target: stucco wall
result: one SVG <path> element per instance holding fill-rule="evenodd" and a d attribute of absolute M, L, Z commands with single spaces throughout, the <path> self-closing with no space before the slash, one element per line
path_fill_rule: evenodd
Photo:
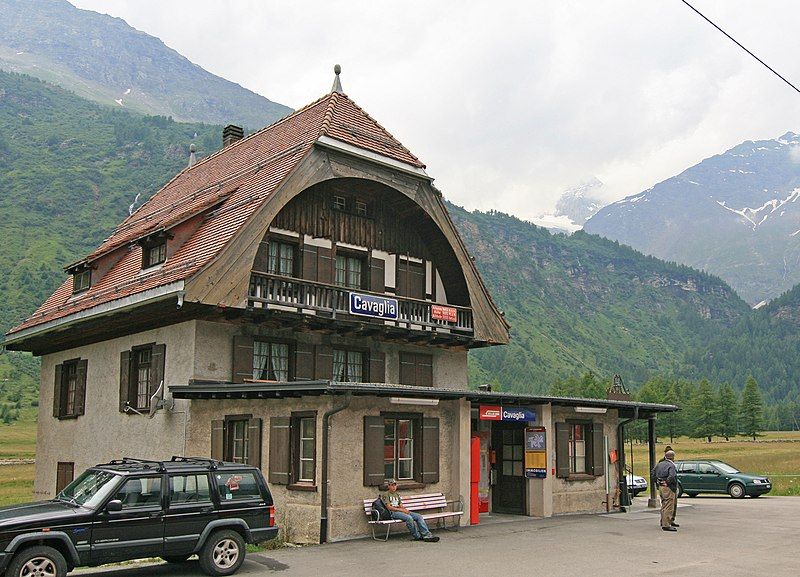
<path fill-rule="evenodd" d="M 362 499 L 377 497 L 379 488 L 363 486 L 363 416 L 378 415 L 383 411 L 422 413 L 426 417 L 438 417 L 440 421 L 440 482 L 409 490 L 409 494 L 423 492 L 443 492 L 450 498 L 467 497 L 468 481 L 463 459 L 468 459 L 469 436 L 462 417 L 470 410 L 464 401 L 443 401 L 438 407 L 398 405 L 390 404 L 389 400 L 372 397 L 355 397 L 348 408 L 331 417 L 329 470 L 330 494 L 329 539 L 333 541 L 366 535 L 370 531 L 363 509 Z M 234 414 L 248 414 L 263 419 L 261 467 L 267 477 L 269 469 L 269 418 L 276 416 L 290 416 L 292 411 L 317 410 L 317 436 L 316 491 L 293 490 L 284 485 L 270 484 L 276 507 L 277 521 L 284 531 L 285 539 L 292 542 L 319 542 L 321 494 L 322 418 L 325 411 L 342 403 L 344 396 L 270 400 L 192 400 L 188 447 L 189 454 L 210 455 L 210 421 Z"/>
<path fill-rule="evenodd" d="M 592 512 L 604 512 L 606 508 L 606 475 L 587 479 L 571 480 L 554 477 L 552 485 L 553 515 L 573 513 Z M 604 435 L 608 437 L 608 443 L 609 451 L 616 448 L 616 428 L 618 420 L 616 410 L 609 409 L 606 414 L 590 414 L 576 413 L 573 408 L 561 407 L 553 407 L 552 412 L 553 430 L 552 435 L 555 440 L 555 423 L 564 421 L 568 419 L 587 420 L 603 424 Z M 610 489 L 612 501 L 618 478 L 615 467 L 608 462 L 608 455 L 606 454 L 605 474 L 611 476 Z M 556 462 L 555 443 L 551 447 L 551 458 L 554 467 Z"/>
<path fill-rule="evenodd" d="M 193 375 L 194 359 L 195 322 L 191 321 L 43 356 L 41 365 L 40 408 L 37 436 L 37 448 L 34 496 L 40 499 L 51 498 L 55 491 L 57 462 L 75 462 L 75 476 L 89 466 L 124 456 L 157 459 L 184 454 L 184 434 L 187 402 L 177 401 L 174 411 L 159 411 L 152 420 L 146 416 L 120 413 L 119 405 L 120 353 L 135 346 L 153 342 L 166 344 L 165 369 L 165 384 L 184 383 Z M 85 414 L 76 418 L 60 420 L 52 416 L 55 365 L 77 358 L 87 359 Z"/>

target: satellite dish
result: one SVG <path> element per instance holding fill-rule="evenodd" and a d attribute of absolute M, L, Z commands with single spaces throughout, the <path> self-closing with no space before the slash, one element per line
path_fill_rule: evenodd
<path fill-rule="evenodd" d="M 153 418 L 158 409 L 163 408 L 164 404 L 163 400 L 164 394 L 164 384 L 163 380 L 162 380 L 154 394 L 150 397 L 149 408 L 149 412 L 148 414 L 149 418 Z"/>

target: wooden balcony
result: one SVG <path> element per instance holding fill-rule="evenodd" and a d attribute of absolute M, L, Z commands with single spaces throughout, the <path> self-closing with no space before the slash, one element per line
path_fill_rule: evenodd
<path fill-rule="evenodd" d="M 396 328 L 434 336 L 473 337 L 473 323 L 472 310 L 467 307 L 440 304 L 409 298 L 361 290 L 355 291 L 347 288 L 253 271 L 251 277 L 248 298 L 248 308 L 253 310 L 264 309 L 293 312 L 311 316 L 321 319 L 362 323 L 377 328 Z M 353 314 L 350 309 L 351 293 L 360 297 L 370 297 L 376 301 L 392 300 L 398 304 L 393 318 Z M 446 321 L 437 317 L 451 317 Z"/>

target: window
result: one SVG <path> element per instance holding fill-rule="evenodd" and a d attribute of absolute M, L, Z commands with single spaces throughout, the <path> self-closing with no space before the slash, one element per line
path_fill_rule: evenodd
<path fill-rule="evenodd" d="M 73 274 L 73 293 L 78 293 L 86 290 L 90 288 L 91 282 L 91 269 L 88 268 Z"/>
<path fill-rule="evenodd" d="M 291 457 L 292 471 L 291 483 L 297 483 L 314 484 L 315 480 L 316 452 L 316 413 L 311 411 L 306 413 L 293 413 L 290 422 L 290 430 L 292 453 Z"/>
<path fill-rule="evenodd" d="M 364 416 L 364 451 L 363 470 L 365 486 L 382 486 L 386 478 L 396 478 L 403 483 L 437 483 L 439 479 L 439 419 L 426 417 L 417 413 L 388 413 L 378 416 Z"/>
<path fill-rule="evenodd" d="M 164 380 L 165 356 L 165 344 L 150 344 L 135 347 L 131 350 L 122 352 L 120 363 L 120 411 L 133 415 L 140 414 L 149 409 L 150 399 Z"/>
<path fill-rule="evenodd" d="M 337 285 L 353 289 L 362 289 L 364 286 L 364 276 L 365 266 L 363 257 L 344 254 L 337 254 L 336 259 L 336 267 L 335 276 Z"/>
<path fill-rule="evenodd" d="M 73 481 L 74 477 L 74 462 L 57 462 L 56 489 L 56 494 L 59 493 Z"/>
<path fill-rule="evenodd" d="M 225 461 L 245 464 L 249 463 L 249 430 L 248 423 L 249 419 L 231 419 L 226 422 Z"/>
<path fill-rule="evenodd" d="M 587 473 L 586 462 L 586 424 L 570 424 L 569 445 L 570 473 Z"/>
<path fill-rule="evenodd" d="M 384 478 L 395 478 L 399 480 L 413 480 L 415 471 L 414 464 L 415 421 L 410 418 L 386 418 L 384 422 Z"/>
<path fill-rule="evenodd" d="M 260 468 L 261 460 L 261 439 L 262 435 L 260 418 L 254 418 L 250 415 L 227 415 L 224 420 L 214 420 L 211 424 L 211 458 L 219 460 L 252 465 Z"/>
<path fill-rule="evenodd" d="M 366 217 L 368 213 L 367 203 L 360 200 L 355 201 L 354 211 L 357 216 L 361 216 Z"/>
<path fill-rule="evenodd" d="M 285 343 L 254 341 L 253 350 L 253 359 L 252 378 L 255 380 L 264 380 L 286 382 L 290 380 L 290 346 Z"/>
<path fill-rule="evenodd" d="M 334 349 L 333 354 L 333 373 L 332 380 L 339 382 L 362 382 L 365 372 L 364 368 L 365 354 L 361 351 Z"/>
<path fill-rule="evenodd" d="M 421 262 L 403 257 L 397 258 L 397 295 L 423 300 L 426 298 L 426 268 L 424 262 Z"/>
<path fill-rule="evenodd" d="M 166 258 L 166 241 L 152 246 L 143 246 L 143 268 L 148 268 L 165 262 Z"/>
<path fill-rule="evenodd" d="M 400 384 L 408 385 L 429 386 L 433 386 L 433 373 L 432 369 L 433 359 L 432 355 L 402 352 L 400 354 Z"/>
<path fill-rule="evenodd" d="M 332 206 L 333 210 L 341 211 L 345 211 L 347 207 L 346 200 L 344 196 L 333 195 Z"/>
<path fill-rule="evenodd" d="M 275 240 L 269 240 L 268 250 L 267 273 L 272 274 L 293 277 L 295 274 L 295 262 L 296 246 L 292 244 Z"/>
<path fill-rule="evenodd" d="M 716 468 L 712 465 L 705 463 L 700 463 L 698 466 L 698 474 L 716 474 L 717 472 Z"/>
<path fill-rule="evenodd" d="M 208 476 L 204 474 L 198 475 L 175 475 L 170 477 L 170 504 L 174 505 L 211 502 Z"/>
<path fill-rule="evenodd" d="M 123 510 L 128 509 L 147 507 L 161 507 L 161 483 L 162 479 L 159 475 L 155 477 L 135 478 L 128 479 L 112 499 L 120 500 L 122 502 Z"/>
<path fill-rule="evenodd" d="M 86 386 L 87 360 L 74 359 L 55 366 L 54 400 L 53 405 L 53 416 L 60 419 L 76 417 L 85 414 L 85 394 Z"/>
<path fill-rule="evenodd" d="M 214 476 L 220 496 L 222 501 L 258 499 L 262 499 L 261 492 L 256 476 L 251 472 L 233 472 L 215 473 Z"/>

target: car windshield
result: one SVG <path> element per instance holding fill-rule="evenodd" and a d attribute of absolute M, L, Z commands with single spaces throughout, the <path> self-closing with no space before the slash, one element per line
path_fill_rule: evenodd
<path fill-rule="evenodd" d="M 87 470 L 58 494 L 56 499 L 91 508 L 96 508 L 108 495 L 117 485 L 116 481 L 121 476 L 107 471 Z"/>
<path fill-rule="evenodd" d="M 739 473 L 739 470 L 725 463 L 721 462 L 715 462 L 714 465 L 718 468 L 724 473 L 730 474 Z"/>

